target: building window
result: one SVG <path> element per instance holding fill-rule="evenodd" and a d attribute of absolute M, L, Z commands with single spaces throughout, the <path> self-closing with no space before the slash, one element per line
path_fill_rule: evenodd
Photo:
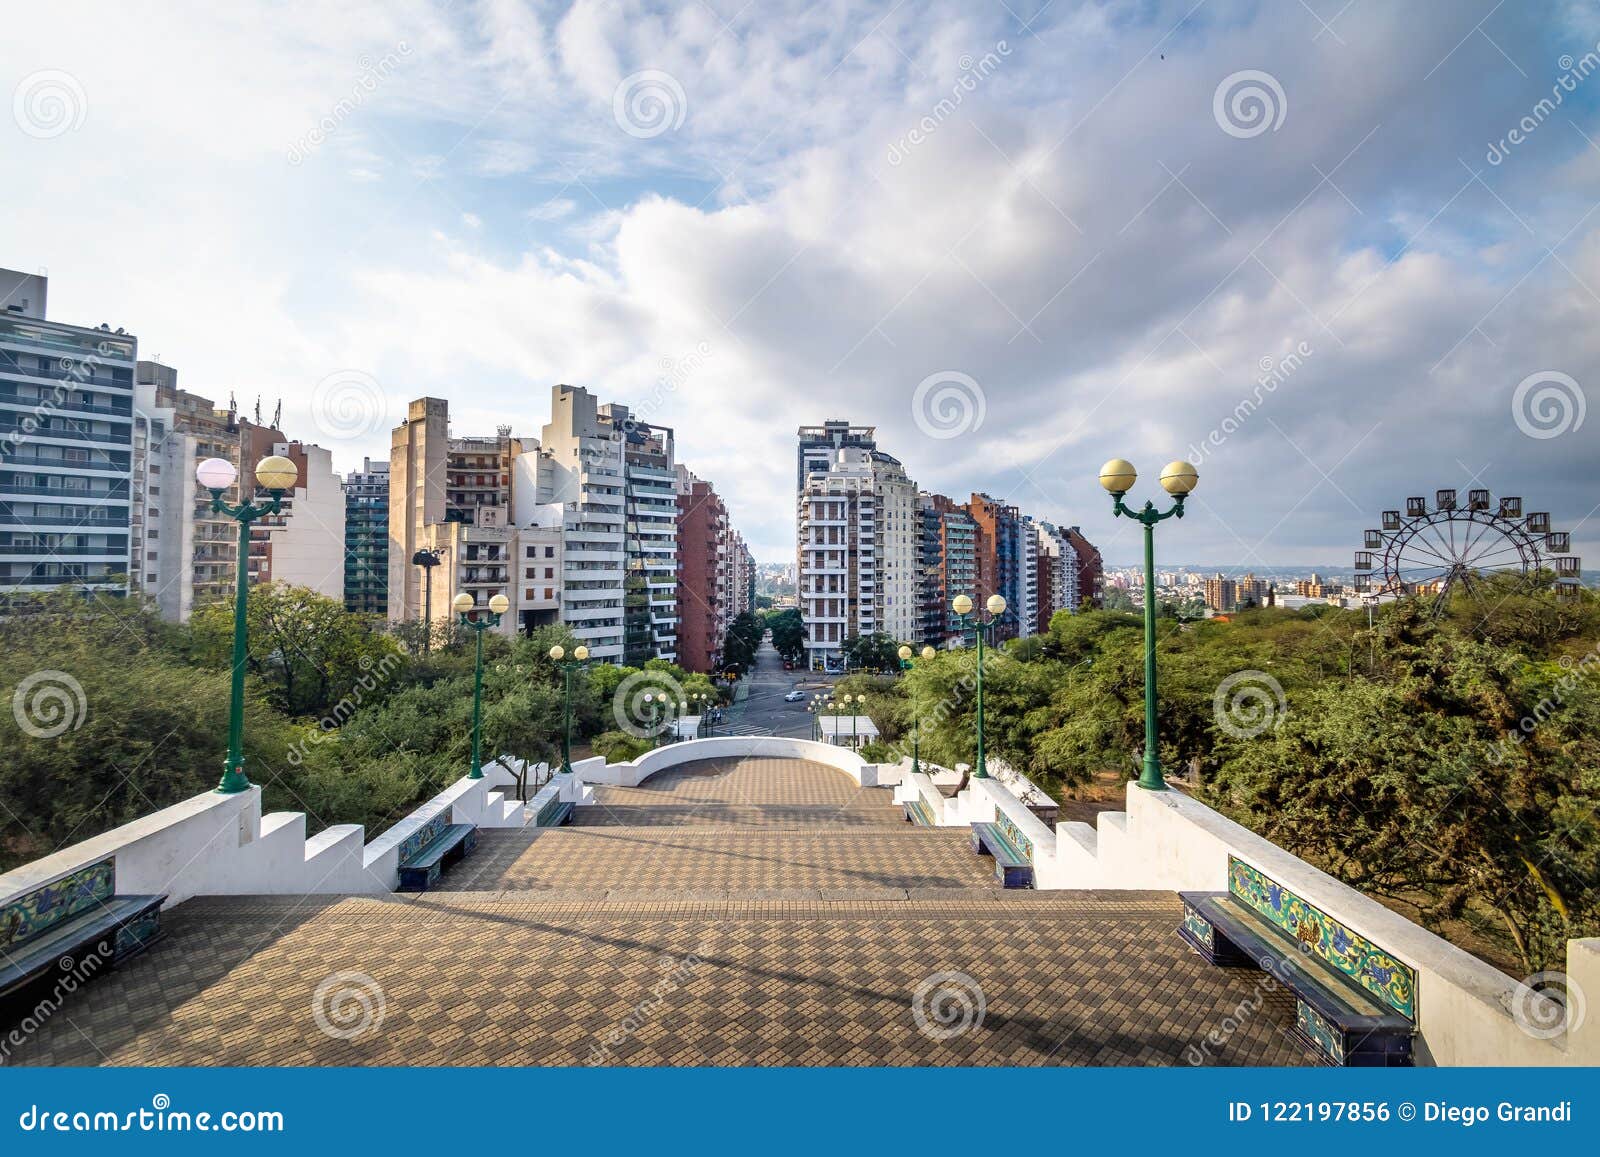
<path fill-rule="evenodd" d="M 544 557 L 548 559 L 554 557 L 554 546 L 546 546 L 544 549 Z"/>

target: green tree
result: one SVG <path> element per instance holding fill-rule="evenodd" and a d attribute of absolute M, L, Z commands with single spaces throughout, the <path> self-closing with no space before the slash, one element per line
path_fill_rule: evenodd
<path fill-rule="evenodd" d="M 290 715 L 320 715 L 342 702 L 372 668 L 398 665 L 402 653 L 394 640 L 374 629 L 371 618 L 346 611 L 342 603 L 302 587 L 273 582 L 252 588 L 248 605 L 249 635 L 247 657 L 248 670 L 259 678 L 274 701 Z M 231 603 L 214 603 L 196 610 L 190 624 L 198 655 L 210 665 L 231 664 L 233 637 L 233 609 Z"/>

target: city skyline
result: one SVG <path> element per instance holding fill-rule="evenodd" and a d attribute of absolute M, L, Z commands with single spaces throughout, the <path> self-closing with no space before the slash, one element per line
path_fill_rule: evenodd
<path fill-rule="evenodd" d="M 1084 531 L 1114 561 L 1136 554 L 1135 527 L 1111 518 L 1093 475 L 1108 456 L 1129 457 L 1150 481 L 1171 458 L 1197 458 L 1201 481 L 1175 548 L 1190 558 L 1327 566 L 1355 549 L 1367 521 L 1408 494 L 1475 485 L 1527 495 L 1572 530 L 1575 554 L 1597 556 L 1594 485 L 1600 424 L 1583 419 L 1600 361 L 1587 313 L 1600 301 L 1600 224 L 1589 210 L 1600 176 L 1596 39 L 1576 8 L 1485 3 L 1438 7 L 1426 22 L 1361 4 L 1326 22 L 1302 7 L 1160 4 L 1109 21 L 1098 8 L 904 4 L 833 14 L 587 4 L 445 10 L 426 2 L 336 15 L 199 13 L 181 46 L 133 11 L 105 13 L 91 37 L 66 12 L 35 6 L 0 52 L 15 97 L 7 147 L 33 177 L 0 193 L 0 265 L 50 271 L 56 315 L 125 328 L 202 393 L 285 406 L 284 425 L 330 450 L 341 473 L 380 458 L 411 397 L 449 398 L 461 433 L 538 429 L 538 402 L 555 383 L 582 385 L 678 430 L 681 453 L 718 480 L 760 559 L 784 558 L 794 531 L 782 451 L 794 426 L 835 417 L 875 426 L 923 487 L 980 489 Z M 249 72 L 202 63 L 250 57 Z"/>

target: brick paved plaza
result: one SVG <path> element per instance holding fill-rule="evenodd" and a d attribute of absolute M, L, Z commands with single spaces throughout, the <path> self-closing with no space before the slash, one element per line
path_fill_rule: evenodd
<path fill-rule="evenodd" d="M 861 789 L 837 770 L 793 760 L 743 759 L 690 764 L 633 789 L 605 788 L 571 829 L 484 832 L 477 852 L 425 896 L 196 898 L 167 913 L 168 937 L 115 974 L 88 986 L 11 1057 L 20 1064 L 762 1064 L 903 1065 L 1186 1064 L 1214 1029 L 1226 1037 L 1200 1057 L 1207 1064 L 1310 1064 L 1313 1057 L 1286 1036 L 1293 1000 L 1264 989 L 1261 973 L 1210 968 L 1178 941 L 1179 903 L 1168 892 L 1002 892 L 960 833 L 906 826 L 886 789 Z M 937 1014 L 942 990 L 974 1000 L 981 989 L 983 1016 L 955 1035 L 915 1009 Z M 967 978 L 925 982 L 943 972 Z"/>

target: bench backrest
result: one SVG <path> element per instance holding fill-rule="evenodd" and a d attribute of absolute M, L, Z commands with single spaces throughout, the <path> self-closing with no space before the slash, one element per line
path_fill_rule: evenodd
<path fill-rule="evenodd" d="M 551 818 L 564 804 L 557 792 L 541 807 L 535 818 L 535 826 L 544 826 L 547 820 Z"/>
<path fill-rule="evenodd" d="M 1305 952 L 1344 975 L 1381 1002 L 1412 1021 L 1416 1020 L 1416 971 L 1244 861 L 1231 855 L 1229 861 L 1229 892 L 1244 905 L 1300 943 Z"/>
<path fill-rule="evenodd" d="M 17 897 L 0 908 L 0 946 L 7 946 L 27 939 L 61 922 L 110 900 L 114 894 L 114 859 L 107 859 L 79 869 L 64 877 Z"/>
<path fill-rule="evenodd" d="M 446 807 L 403 840 L 399 848 L 399 860 L 402 864 L 437 839 L 451 823 L 452 808 Z"/>
<path fill-rule="evenodd" d="M 1002 811 L 996 809 L 995 825 L 1004 836 L 1031 862 L 1033 858 L 1033 845 L 1031 839 L 1020 831 L 1013 821 Z"/>

